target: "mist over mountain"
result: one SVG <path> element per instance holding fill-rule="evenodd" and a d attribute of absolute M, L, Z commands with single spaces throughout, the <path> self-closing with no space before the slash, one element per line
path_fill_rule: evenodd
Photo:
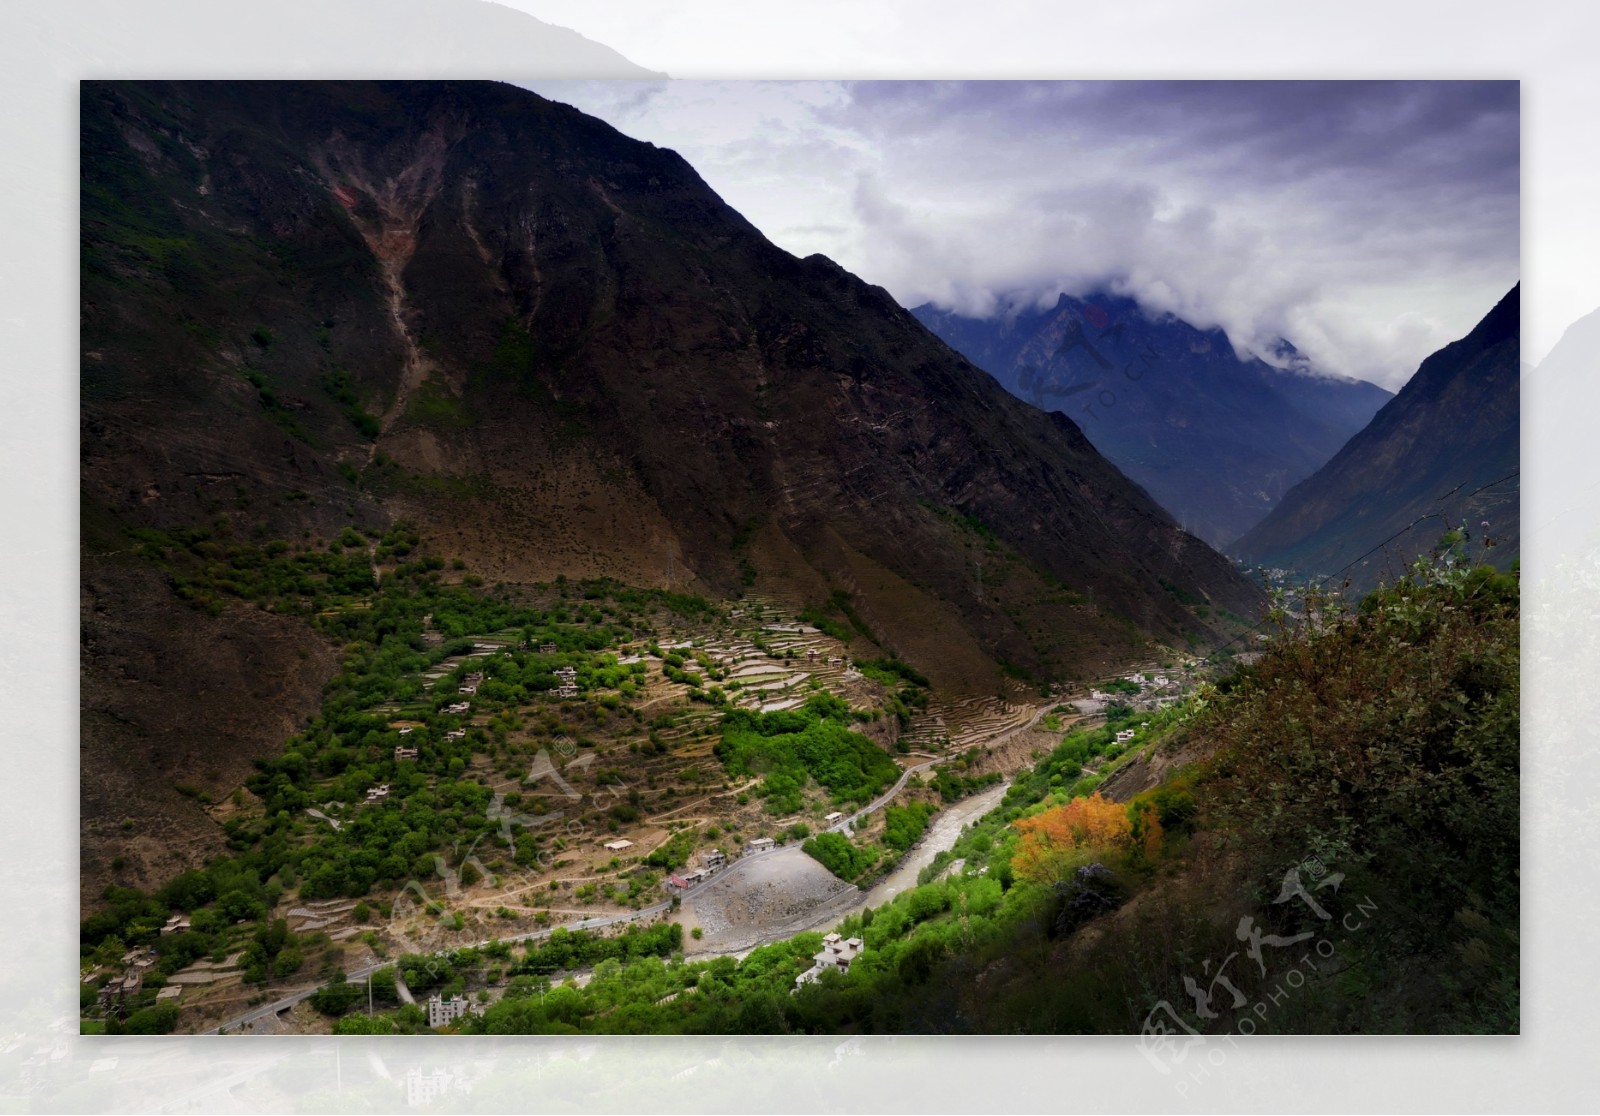
<path fill-rule="evenodd" d="M 1342 574 L 1360 589 L 1400 576 L 1413 558 L 1428 552 L 1448 529 L 1465 528 L 1472 555 L 1504 569 L 1520 556 L 1520 285 L 1505 295 L 1468 335 L 1431 355 L 1402 389 L 1328 464 L 1290 491 L 1266 519 L 1227 549 L 1246 560 L 1310 575 Z"/>
<path fill-rule="evenodd" d="M 1173 316 L 1148 314 L 1132 299 L 1106 295 L 1079 298 L 1062 294 L 1051 309 L 1012 305 L 989 318 L 970 318 L 926 304 L 911 311 L 927 326 L 1021 399 L 1071 416 L 1098 449 L 1194 533 L 1220 547 L 1258 522 L 1290 487 L 1316 470 L 1391 397 L 1389 392 L 1365 381 L 1320 375 L 1285 341 L 1274 355 L 1278 368 L 1256 358 L 1240 359 L 1222 330 L 1200 330 Z"/>

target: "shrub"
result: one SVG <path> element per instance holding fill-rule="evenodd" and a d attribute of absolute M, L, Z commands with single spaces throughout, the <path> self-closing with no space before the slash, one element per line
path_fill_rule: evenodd
<path fill-rule="evenodd" d="M 892 848 L 902 851 L 910 849 L 923 834 L 934 811 L 931 805 L 921 802 L 913 802 L 905 806 L 890 805 L 886 808 L 884 842 Z"/>
<path fill-rule="evenodd" d="M 1066 804 L 1014 822 L 1013 827 L 1022 835 L 1012 860 L 1017 875 L 1031 882 L 1053 882 L 1064 878 L 1081 866 L 1084 858 L 1131 845 L 1132 827 L 1126 807 L 1103 799 L 1097 792 L 1088 798 L 1076 798 Z"/>
<path fill-rule="evenodd" d="M 802 849 L 838 877 L 847 881 L 855 881 L 877 862 L 877 854 L 871 849 L 858 847 L 840 833 L 825 832 L 804 842 Z"/>

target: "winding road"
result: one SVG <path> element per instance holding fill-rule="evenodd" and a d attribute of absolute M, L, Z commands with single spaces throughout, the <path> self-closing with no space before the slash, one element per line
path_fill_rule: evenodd
<path fill-rule="evenodd" d="M 236 1030 L 289 1009 L 309 998 L 326 985 L 318 983 L 253 1009 L 200 1034 L 212 1035 Z M 945 757 L 932 759 L 904 769 L 901 776 L 892 787 L 866 806 L 831 826 L 828 831 L 849 833 L 858 822 L 890 803 L 905 787 L 913 775 L 949 759 Z M 746 853 L 711 878 L 677 894 L 680 901 L 691 899 L 713 884 L 720 884 L 741 871 L 743 865 L 767 857 L 783 854 L 795 855 L 801 849 L 797 843 Z M 558 927 L 569 930 L 592 929 L 646 919 L 672 908 L 670 899 L 635 911 L 590 917 Z M 1040 707 L 1028 721 L 1003 732 L 985 745 L 991 748 L 1036 725 L 1054 706 L 1047 703 Z M 510 944 L 548 937 L 557 926 L 510 936 L 485 940 L 477 944 L 480 948 L 496 941 Z M 374 962 L 348 972 L 345 979 L 351 983 L 363 982 L 379 969 L 395 964 L 392 959 Z"/>

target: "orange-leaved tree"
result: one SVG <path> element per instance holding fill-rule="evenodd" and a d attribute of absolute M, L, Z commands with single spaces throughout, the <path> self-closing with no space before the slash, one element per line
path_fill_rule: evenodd
<path fill-rule="evenodd" d="M 1098 792 L 1086 798 L 1076 798 L 1066 804 L 1012 823 L 1022 835 L 1012 860 L 1013 870 L 1024 879 L 1037 882 L 1060 880 L 1081 865 L 1086 855 L 1129 847 L 1133 839 L 1132 826 L 1125 806 L 1105 800 Z"/>

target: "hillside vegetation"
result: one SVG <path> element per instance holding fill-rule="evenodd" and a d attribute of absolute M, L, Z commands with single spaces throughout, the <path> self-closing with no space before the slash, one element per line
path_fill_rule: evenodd
<path fill-rule="evenodd" d="M 1424 568 L 1349 609 L 1335 598 L 1315 598 L 1298 618 L 1287 616 L 1263 657 L 1184 706 L 1135 723 L 1134 739 L 1117 744 L 1118 723 L 1074 732 L 1012 786 L 1002 803 L 924 870 L 921 885 L 839 924 L 840 934 L 864 937 L 866 948 L 850 969 L 790 991 L 821 941 L 810 933 L 734 958 L 684 964 L 667 956 L 601 962 L 586 987 L 567 986 L 557 1001 L 515 987 L 466 1029 L 508 1032 L 1139 1032 L 1154 1025 L 1204 1034 L 1514 1032 L 1518 1029 L 1518 588 L 1515 574 L 1445 565 Z M 1087 756 L 1109 754 L 1116 765 L 1168 765 L 1160 783 L 1124 802 L 1105 799 L 1082 773 Z"/>

